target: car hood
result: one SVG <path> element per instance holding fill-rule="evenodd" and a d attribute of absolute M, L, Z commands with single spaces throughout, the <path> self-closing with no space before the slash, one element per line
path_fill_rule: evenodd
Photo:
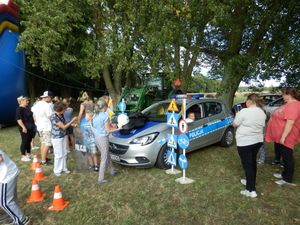
<path fill-rule="evenodd" d="M 147 121 L 143 127 L 132 129 L 129 133 L 125 134 L 118 131 L 113 132 L 112 135 L 113 137 L 118 138 L 122 138 L 127 139 L 137 135 L 140 136 L 149 134 L 155 132 L 159 132 L 168 128 L 166 124 L 166 123 L 161 122 Z"/>

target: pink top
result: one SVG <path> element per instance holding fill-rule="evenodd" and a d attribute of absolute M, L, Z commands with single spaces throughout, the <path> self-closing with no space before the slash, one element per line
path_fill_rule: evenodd
<path fill-rule="evenodd" d="M 282 134 L 287 120 L 293 120 L 294 124 L 292 129 L 286 138 L 284 144 L 287 147 L 293 149 L 296 144 L 300 142 L 300 101 L 293 101 L 291 102 L 283 105 L 273 112 L 273 113 L 267 125 L 266 134 L 265 138 L 266 142 L 273 142 L 280 143 L 281 136 Z"/>

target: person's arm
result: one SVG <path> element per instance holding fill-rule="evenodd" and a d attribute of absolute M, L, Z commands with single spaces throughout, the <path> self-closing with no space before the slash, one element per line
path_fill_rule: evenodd
<path fill-rule="evenodd" d="M 287 120 L 285 124 L 285 125 L 280 141 L 281 144 L 284 144 L 286 138 L 289 134 L 293 127 L 295 121 L 293 120 Z"/>
<path fill-rule="evenodd" d="M 27 129 L 22 120 L 20 119 L 17 120 L 18 125 L 22 128 L 22 132 L 25 133 L 27 133 Z"/>
<path fill-rule="evenodd" d="M 80 104 L 80 110 L 78 116 L 78 123 L 80 123 L 84 110 L 84 105 L 82 104 Z"/>
<path fill-rule="evenodd" d="M 56 125 L 60 128 L 65 130 L 66 129 L 71 126 L 73 122 L 77 119 L 77 117 L 73 117 L 75 118 L 72 118 L 72 120 L 66 124 L 64 124 L 60 121 L 56 122 Z"/>

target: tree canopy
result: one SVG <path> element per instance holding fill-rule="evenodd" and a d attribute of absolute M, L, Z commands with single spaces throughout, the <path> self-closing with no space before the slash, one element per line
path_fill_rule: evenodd
<path fill-rule="evenodd" d="M 163 72 L 169 80 L 176 78 L 182 79 L 182 90 L 187 91 L 192 78 L 192 74 L 204 63 L 211 65 L 210 76 L 221 81 L 218 91 L 220 96 L 231 106 L 234 94 L 242 80 L 246 82 L 257 77 L 264 79 L 286 77 L 299 77 L 299 59 L 300 39 L 299 35 L 300 7 L 299 1 L 291 0 L 229 0 L 225 1 L 213 0 L 167 0 L 162 2 L 157 0 L 147 0 L 143 1 L 133 0 L 90 0 L 86 1 L 56 0 L 49 1 L 43 0 L 20 1 L 22 17 L 21 22 L 24 29 L 21 36 L 20 48 L 24 49 L 31 65 L 40 67 L 44 70 L 49 71 L 56 67 L 64 69 L 71 68 L 96 81 L 104 80 L 107 89 L 114 99 L 118 98 L 124 85 L 134 86 L 138 74 Z"/>

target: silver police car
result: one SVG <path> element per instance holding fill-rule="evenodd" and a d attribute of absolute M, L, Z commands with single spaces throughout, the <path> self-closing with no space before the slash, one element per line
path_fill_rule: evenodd
<path fill-rule="evenodd" d="M 124 132 L 124 130 L 117 131 L 112 133 L 109 138 L 110 144 L 110 153 L 112 161 L 122 165 L 140 167 L 149 167 L 156 166 L 163 169 L 169 168 L 166 155 L 169 148 L 167 145 L 167 135 L 172 133 L 172 128 L 167 123 L 167 117 L 168 109 L 171 100 L 166 100 L 154 104 L 143 110 L 141 114 L 144 120 L 142 124 L 135 118 L 133 123 L 137 124 L 137 127 L 133 126 Z M 234 141 L 234 130 L 232 126 L 233 117 L 230 111 L 222 101 L 217 99 L 209 99 L 203 98 L 201 99 L 195 99 L 187 100 L 186 105 L 186 115 L 193 113 L 195 117 L 193 121 L 188 122 L 188 130 L 187 134 L 190 140 L 189 148 L 185 150 L 187 153 L 219 142 L 221 146 L 227 147 L 232 145 Z M 181 110 L 182 100 L 178 99 L 176 102 L 177 107 Z M 175 129 L 175 136 L 180 134 L 178 129 Z M 177 153 L 182 150 L 176 149 Z M 178 117 L 182 117 L 181 112 Z M 132 119 L 130 118 L 130 124 Z"/>

